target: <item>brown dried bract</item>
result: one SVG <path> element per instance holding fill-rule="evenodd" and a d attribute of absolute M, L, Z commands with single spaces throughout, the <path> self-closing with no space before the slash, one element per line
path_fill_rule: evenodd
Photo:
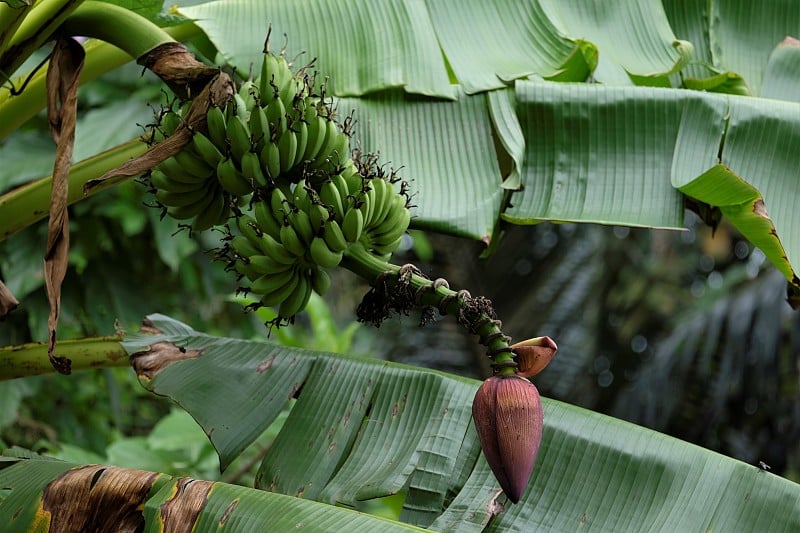
<path fill-rule="evenodd" d="M 141 531 L 144 526 L 143 506 L 153 485 L 159 474 L 150 472 L 125 468 L 96 465 L 88 465 L 68 471 L 47 485 L 44 490 L 41 505 L 43 511 L 49 515 L 49 529 L 51 533 L 83 531 L 109 531 L 128 532 Z"/>
<path fill-rule="evenodd" d="M 169 342 L 157 342 L 150 346 L 148 351 L 135 353 L 131 357 L 131 363 L 138 376 L 151 379 L 166 367 L 176 362 L 184 360 L 197 358 L 202 354 L 202 350 L 188 350 Z"/>
<path fill-rule="evenodd" d="M 205 506 L 209 494 L 213 486 L 213 482 L 188 478 L 182 478 L 177 481 L 175 495 L 161 506 L 161 518 L 163 522 L 163 530 L 175 533 L 190 533 L 194 530 L 198 516 Z"/>

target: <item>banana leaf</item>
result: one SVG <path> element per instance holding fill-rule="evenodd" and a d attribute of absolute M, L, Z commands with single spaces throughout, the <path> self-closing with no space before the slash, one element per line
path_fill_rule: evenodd
<path fill-rule="evenodd" d="M 800 527 L 800 486 L 760 469 L 658 433 L 625 422 L 544 398 L 545 430 L 538 461 L 529 488 L 516 506 L 497 496 L 499 488 L 479 451 L 470 413 L 472 398 L 480 382 L 439 372 L 380 361 L 282 347 L 274 344 L 208 336 L 165 316 L 151 315 L 143 332 L 129 335 L 124 343 L 143 384 L 154 393 L 168 396 L 188 411 L 205 430 L 225 466 L 271 422 L 291 398 L 297 399 L 278 437 L 259 470 L 257 485 L 270 491 L 346 506 L 362 500 L 400 493 L 405 494 L 404 520 L 437 530 L 477 531 L 518 529 L 573 530 L 583 526 L 601 530 L 712 530 L 757 529 L 788 532 Z"/>

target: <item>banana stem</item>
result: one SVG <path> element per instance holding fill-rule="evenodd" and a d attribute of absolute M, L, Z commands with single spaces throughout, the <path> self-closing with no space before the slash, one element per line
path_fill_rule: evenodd
<path fill-rule="evenodd" d="M 52 178 L 48 176 L 10 191 L 0 197 L 0 211 L 4 215 L 0 220 L 0 242 L 12 234 L 46 217 L 49 209 Z M 145 152 L 148 147 L 142 139 L 137 138 L 77 163 L 70 168 L 68 203 L 73 204 L 84 197 L 83 187 L 85 183 Z M 91 190 L 87 195 L 93 195 L 127 178 L 116 180 L 109 180 Z"/>
<path fill-rule="evenodd" d="M 67 17 L 62 25 L 61 29 L 69 35 L 92 37 L 113 44 L 135 58 L 139 58 L 162 44 L 175 41 L 171 35 L 147 19 L 128 9 L 110 3 L 93 0 L 86 0 L 83 4 Z"/>
<path fill-rule="evenodd" d="M 0 53 L 2 53 L 26 16 L 30 11 L 32 7 L 32 3 L 28 0 L 22 7 L 13 7 L 4 3 L 0 3 Z"/>
<path fill-rule="evenodd" d="M 122 336 L 109 336 L 60 341 L 58 346 L 59 354 L 70 359 L 72 363 L 71 367 L 73 371 L 99 368 L 122 367 L 130 365 L 128 354 L 121 346 Z M 0 380 L 6 380 L 37 375 L 53 373 L 54 369 L 47 356 L 47 343 L 30 343 L 25 345 L 0 347 Z"/>
<path fill-rule="evenodd" d="M 475 299 L 464 291 L 457 292 L 452 290 L 444 283 L 437 283 L 418 274 L 411 269 L 385 262 L 367 251 L 362 245 L 357 243 L 350 246 L 344 253 L 341 266 L 364 278 L 374 287 L 379 280 L 383 280 L 391 287 L 397 287 L 401 277 L 406 280 L 416 297 L 416 304 L 422 306 L 434 306 L 443 314 L 458 316 L 458 321 L 472 333 L 478 335 L 481 343 L 487 346 L 488 352 L 493 361 L 493 365 L 501 375 L 514 375 L 517 366 L 509 345 L 509 338 L 502 333 L 500 321 L 494 320 L 487 310 L 480 307 L 471 305 Z"/>
<path fill-rule="evenodd" d="M 34 51 L 38 49 L 46 42 L 51 39 L 52 35 L 67 17 L 81 4 L 84 0 L 44 0 L 36 3 L 22 21 L 17 30 L 8 42 L 8 46 L 4 49 L 0 49 L 0 74 L 4 83 Z"/>
<path fill-rule="evenodd" d="M 47 68 L 43 68 L 33 75 L 25 89 L 21 94 L 12 97 L 10 91 L 4 88 L 0 88 L 0 142 L 44 108 L 46 103 L 46 89 L 45 84 Z M 91 41 L 85 45 L 86 55 L 84 66 L 81 73 L 80 84 L 84 85 L 106 73 L 127 63 L 133 59 L 129 54 L 111 44 L 100 41 Z M 191 39 L 201 33 L 199 27 L 192 23 L 185 23 L 165 29 L 167 33 L 174 39 L 180 41 Z"/>

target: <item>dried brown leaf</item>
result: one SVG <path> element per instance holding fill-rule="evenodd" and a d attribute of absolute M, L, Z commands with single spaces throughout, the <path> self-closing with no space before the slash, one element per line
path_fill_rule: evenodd
<path fill-rule="evenodd" d="M 68 179 L 73 150 L 77 115 L 77 91 L 85 54 L 81 44 L 69 37 L 60 37 L 57 41 L 51 58 L 46 80 L 48 112 L 51 134 L 57 146 L 53 173 L 47 245 L 44 257 L 45 282 L 50 309 L 48 321 L 48 355 L 53 366 L 59 373 L 70 374 L 71 360 L 55 355 L 56 335 L 61 303 L 61 287 L 67 270 L 69 246 L 68 193 Z"/>
<path fill-rule="evenodd" d="M 6 316 L 18 306 L 19 302 L 7 287 L 0 280 L 0 321 L 4 320 Z"/>

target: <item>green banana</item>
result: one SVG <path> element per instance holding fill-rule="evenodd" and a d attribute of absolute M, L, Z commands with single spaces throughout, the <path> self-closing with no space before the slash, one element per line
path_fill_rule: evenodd
<path fill-rule="evenodd" d="M 291 166 L 293 167 L 301 164 L 304 160 L 304 154 L 308 141 L 308 125 L 302 120 L 295 123 L 296 135 L 297 139 L 296 154 L 295 158 Z"/>
<path fill-rule="evenodd" d="M 243 258 L 250 258 L 258 255 L 262 255 L 260 251 L 251 240 L 243 235 L 237 235 L 231 238 L 230 244 L 237 256 Z"/>
<path fill-rule="evenodd" d="M 189 184 L 200 184 L 204 183 L 204 178 L 199 178 L 187 172 L 178 162 L 174 156 L 171 156 L 158 164 L 156 168 L 162 172 L 173 181 Z"/>
<path fill-rule="evenodd" d="M 369 228 L 373 228 L 378 226 L 385 218 L 393 200 L 394 192 L 388 182 L 381 178 L 373 178 L 370 182 L 371 187 L 375 189 L 375 202 L 370 220 L 365 224 Z"/>
<path fill-rule="evenodd" d="M 247 260 L 243 259 L 236 259 L 233 264 L 234 269 L 240 274 L 252 281 L 262 276 L 263 274 L 258 272 Z"/>
<path fill-rule="evenodd" d="M 251 80 L 245 80 L 240 86 L 238 94 L 244 103 L 245 109 L 250 113 L 258 103 L 259 90 L 257 85 Z"/>
<path fill-rule="evenodd" d="M 263 108 L 259 106 L 255 106 L 251 112 L 249 123 L 249 127 L 253 144 L 254 144 L 254 151 L 259 151 L 263 149 L 264 145 L 270 141 L 271 135 L 269 124 L 266 114 Z"/>
<path fill-rule="evenodd" d="M 305 150 L 302 159 L 306 161 L 313 161 L 319 153 L 324 143 L 327 130 L 327 121 L 323 118 L 319 116 L 316 116 L 308 122 L 308 137 Z"/>
<path fill-rule="evenodd" d="M 335 252 L 341 252 L 347 249 L 348 243 L 339 224 L 334 220 L 328 220 L 323 227 L 323 238 L 330 249 Z"/>
<path fill-rule="evenodd" d="M 250 288 L 255 293 L 261 295 L 268 294 L 285 285 L 295 277 L 295 271 L 292 267 L 286 270 L 278 272 L 266 274 L 260 277 L 252 282 Z"/>
<path fill-rule="evenodd" d="M 201 232 L 209 229 L 214 226 L 224 224 L 230 212 L 230 208 L 222 191 L 217 187 L 213 195 L 211 200 L 206 208 L 198 213 L 191 226 L 193 231 Z"/>
<path fill-rule="evenodd" d="M 259 92 L 263 100 L 269 95 L 277 91 L 276 74 L 279 70 L 279 65 L 276 56 L 270 53 L 265 53 L 264 56 L 261 68 L 261 72 L 258 80 Z"/>
<path fill-rule="evenodd" d="M 286 215 L 290 208 L 288 204 L 287 198 L 283 191 L 278 186 L 271 192 L 270 203 L 273 214 L 277 220 L 282 221 L 286 218 Z"/>
<path fill-rule="evenodd" d="M 311 284 L 307 275 L 301 275 L 297 277 L 298 283 L 290 295 L 281 302 L 278 311 L 278 315 L 285 319 L 289 319 L 304 309 L 308 302 L 311 292 Z"/>
<path fill-rule="evenodd" d="M 270 131 L 279 136 L 283 134 L 287 129 L 286 109 L 282 101 L 278 98 L 269 102 L 266 107 L 265 111 L 270 127 Z"/>
<path fill-rule="evenodd" d="M 298 210 L 293 210 L 288 213 L 287 218 L 290 223 L 298 235 L 307 246 L 314 237 L 314 233 L 308 213 L 305 211 L 297 209 Z M 302 252 L 297 255 L 303 255 Z"/>
<path fill-rule="evenodd" d="M 324 123 L 324 133 L 322 134 L 323 140 L 318 150 L 311 163 L 311 168 L 322 168 L 326 163 L 332 149 L 336 142 L 336 139 L 339 132 L 335 121 L 323 119 Z"/>
<path fill-rule="evenodd" d="M 158 201 L 162 204 L 168 207 L 182 207 L 196 203 L 208 196 L 209 192 L 207 187 L 202 187 L 191 191 L 181 192 L 176 192 L 158 189 L 155 194 Z"/>
<path fill-rule="evenodd" d="M 282 223 L 274 215 L 270 206 L 264 199 L 254 202 L 252 207 L 257 223 L 262 231 L 269 234 L 274 238 L 279 239 Z"/>
<path fill-rule="evenodd" d="M 398 248 L 402 241 L 403 237 L 402 235 L 394 241 L 387 244 L 381 244 L 371 243 L 370 247 L 372 250 L 374 255 L 381 256 L 390 255 Z"/>
<path fill-rule="evenodd" d="M 248 182 L 256 186 L 266 187 L 268 182 L 267 178 L 264 174 L 258 154 L 248 151 L 243 154 L 240 161 L 241 171 Z"/>
<path fill-rule="evenodd" d="M 384 223 L 375 228 L 370 234 L 372 242 L 380 246 L 392 243 L 404 234 L 408 227 L 410 222 L 410 212 L 405 206 L 405 201 L 403 197 L 398 195 L 402 200 L 402 204 L 399 202 L 394 202 L 394 207 L 386 218 Z"/>
<path fill-rule="evenodd" d="M 295 186 L 292 192 L 292 200 L 294 205 L 300 210 L 309 212 L 311 207 L 311 199 L 305 180 L 301 179 Z"/>
<path fill-rule="evenodd" d="M 208 134 L 209 138 L 223 155 L 228 151 L 226 123 L 225 114 L 221 108 L 212 106 L 208 110 L 206 117 Z"/>
<path fill-rule="evenodd" d="M 353 196 L 350 190 L 346 180 L 344 176 L 340 173 L 341 174 L 336 174 L 331 177 L 331 180 L 337 189 L 342 200 L 343 208 L 346 211 L 350 206 L 352 202 Z"/>
<path fill-rule="evenodd" d="M 214 167 L 210 167 L 201 157 L 193 152 L 190 147 L 186 147 L 172 157 L 190 174 L 200 179 L 206 179 L 212 176 L 214 172 Z"/>
<path fill-rule="evenodd" d="M 310 245 L 309 250 L 312 261 L 323 268 L 333 268 L 339 264 L 343 255 L 341 251 L 336 252 L 330 249 L 325 241 L 322 237 L 314 237 Z"/>
<path fill-rule="evenodd" d="M 280 272 L 294 268 L 296 264 L 286 264 L 280 263 L 268 256 L 256 253 L 256 255 L 252 255 L 248 257 L 252 270 L 258 273 L 258 276 Z"/>
<path fill-rule="evenodd" d="M 317 233 L 325 222 L 330 218 L 330 212 L 325 207 L 320 204 L 313 204 L 308 207 L 308 212 L 313 232 Z"/>
<path fill-rule="evenodd" d="M 249 113 L 246 102 L 244 100 L 238 93 L 234 93 L 232 98 L 228 103 L 225 109 L 226 118 L 228 122 L 235 116 L 239 117 L 239 119 L 246 123 L 248 118 Z"/>
<path fill-rule="evenodd" d="M 178 220 L 187 220 L 193 218 L 206 209 L 207 209 L 213 199 L 214 196 L 206 193 L 194 203 L 178 205 L 167 205 L 167 212 L 171 218 Z"/>
<path fill-rule="evenodd" d="M 337 188 L 332 181 L 327 181 L 320 186 L 319 194 L 320 199 L 325 205 L 330 207 L 334 215 L 337 220 L 343 220 L 344 212 L 344 204 Z"/>
<path fill-rule="evenodd" d="M 312 288 L 315 292 L 321 296 L 325 296 L 331 285 L 331 279 L 329 274 L 323 268 L 312 268 L 310 275 L 310 280 Z"/>
<path fill-rule="evenodd" d="M 354 207 L 351 207 L 345 214 L 342 224 L 342 231 L 347 241 L 351 243 L 358 242 L 364 229 L 364 216 L 361 210 Z"/>
<path fill-rule="evenodd" d="M 288 280 L 281 285 L 275 284 L 272 291 L 264 293 L 261 298 L 261 303 L 270 307 L 278 305 L 290 298 L 293 293 L 296 289 L 302 278 L 300 274 L 293 271 L 289 271 L 292 275 Z"/>
<path fill-rule="evenodd" d="M 210 138 L 203 134 L 202 132 L 196 131 L 192 138 L 192 146 L 195 152 L 212 168 L 216 168 L 220 161 L 224 157 L 222 153 L 213 142 Z"/>
<path fill-rule="evenodd" d="M 278 241 L 268 234 L 265 233 L 261 235 L 259 242 L 259 248 L 263 251 L 263 255 L 267 255 L 274 260 L 282 264 L 291 264 L 296 263 L 297 257 L 291 253 Z"/>
<path fill-rule="evenodd" d="M 304 255 L 306 248 L 297 232 L 293 226 L 289 224 L 281 227 L 280 232 L 280 242 L 287 250 L 295 256 L 300 257 Z"/>
<path fill-rule="evenodd" d="M 259 154 L 262 167 L 267 169 L 267 172 L 270 178 L 274 180 L 280 176 L 280 152 L 277 145 L 272 142 L 267 142 Z"/>
<path fill-rule="evenodd" d="M 251 184 L 241 172 L 237 168 L 232 158 L 227 158 L 220 160 L 217 169 L 217 178 L 220 184 L 225 191 L 232 195 L 239 196 L 244 196 L 253 192 L 253 188 Z"/>
<path fill-rule="evenodd" d="M 173 180 L 157 167 L 151 171 L 149 179 L 152 185 L 159 190 L 169 191 L 175 193 L 182 193 L 191 192 L 206 186 L 205 182 L 201 181 L 197 181 L 192 183 L 186 183 Z"/>
<path fill-rule="evenodd" d="M 292 129 L 287 129 L 280 137 L 278 140 L 278 149 L 280 153 L 279 159 L 281 172 L 286 172 L 291 169 L 294 162 L 297 157 L 297 151 L 298 143 L 296 134 Z"/>
<path fill-rule="evenodd" d="M 245 122 L 238 115 L 234 115 L 228 120 L 226 130 L 231 153 L 237 161 L 241 160 L 243 154 L 251 150 L 250 134 Z"/>

